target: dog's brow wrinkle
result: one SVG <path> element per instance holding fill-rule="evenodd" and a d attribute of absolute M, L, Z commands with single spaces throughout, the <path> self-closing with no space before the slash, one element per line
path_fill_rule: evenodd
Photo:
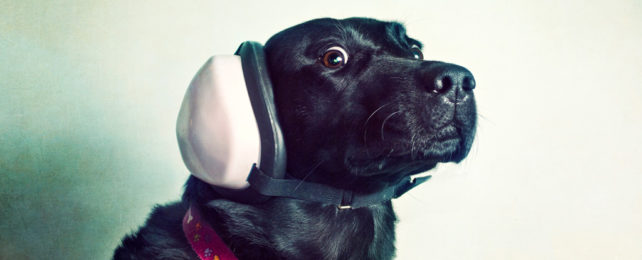
<path fill-rule="evenodd" d="M 341 22 L 340 21 L 336 21 L 334 25 L 337 30 L 339 33 L 340 38 L 345 42 L 347 41 L 347 33 L 345 28 Z"/>
<path fill-rule="evenodd" d="M 339 85 L 343 86 L 340 90 L 339 88 L 339 93 L 345 92 L 344 91 L 348 88 L 350 84 L 346 84 L 347 78 L 343 77 L 340 82 Z"/>
<path fill-rule="evenodd" d="M 360 28 L 355 28 L 357 29 L 350 30 L 349 33 L 352 39 L 353 39 L 358 42 L 365 42 L 370 43 L 372 42 L 364 38 L 364 35 L 360 33 Z M 371 43 L 370 45 L 372 45 Z"/>
<path fill-rule="evenodd" d="M 409 45 L 406 39 L 406 34 L 405 27 L 401 24 L 397 22 L 392 22 L 387 24 L 386 25 L 386 31 L 388 35 L 389 35 L 391 39 L 393 44 L 398 46 L 399 47 L 404 48 Z"/>

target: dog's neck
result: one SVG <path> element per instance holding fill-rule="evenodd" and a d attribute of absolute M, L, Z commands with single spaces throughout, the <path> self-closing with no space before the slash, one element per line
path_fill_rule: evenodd
<path fill-rule="evenodd" d="M 357 209 L 339 210 L 336 206 L 285 198 L 274 198 L 260 205 L 251 205 L 241 204 L 225 200 L 214 200 L 207 204 L 208 211 L 212 219 L 219 221 L 218 225 L 213 224 L 217 230 L 221 231 L 223 238 L 231 249 L 244 248 L 237 252 L 266 251 L 260 259 L 270 259 L 266 255 L 281 259 L 378 259 L 385 255 L 384 259 L 390 259 L 394 251 L 394 232 L 395 218 L 390 201 L 376 205 Z M 251 255 L 243 256 L 239 255 L 238 258 L 257 259 L 253 253 L 247 253 Z M 253 250 L 246 250 L 250 246 L 258 247 Z"/>
<path fill-rule="evenodd" d="M 286 198 L 273 198 L 261 204 L 249 205 L 222 199 L 205 183 L 191 176 L 186 185 L 190 186 L 187 190 L 193 192 L 184 194 L 184 201 L 197 204 L 201 206 L 206 218 L 232 250 L 244 255 L 236 255 L 241 259 L 247 258 L 276 259 L 390 259 L 394 254 L 394 228 L 396 219 L 391 202 L 387 201 L 362 208 L 342 210 L 332 205 Z"/>

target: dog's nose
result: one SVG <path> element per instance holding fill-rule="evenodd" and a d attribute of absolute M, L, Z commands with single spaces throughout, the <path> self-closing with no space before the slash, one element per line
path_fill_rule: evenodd
<path fill-rule="evenodd" d="M 423 70 L 423 80 L 428 91 L 429 91 L 435 94 L 442 95 L 449 99 L 452 103 L 457 103 L 465 101 L 465 97 L 469 95 L 475 87 L 476 83 L 472 73 L 465 68 L 454 64 L 437 62 L 433 63 L 427 63 L 425 68 Z"/>

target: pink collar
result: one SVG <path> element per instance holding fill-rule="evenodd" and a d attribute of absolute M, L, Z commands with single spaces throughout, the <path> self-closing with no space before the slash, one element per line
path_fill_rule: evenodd
<path fill-rule="evenodd" d="M 198 207 L 191 205 L 183 219 L 183 224 L 182 224 L 184 233 L 195 253 L 203 260 L 237 260 L 232 251 L 227 246 L 214 230 L 202 217 Z"/>

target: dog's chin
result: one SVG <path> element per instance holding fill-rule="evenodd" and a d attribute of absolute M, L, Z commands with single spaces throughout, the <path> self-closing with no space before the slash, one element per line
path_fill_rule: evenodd
<path fill-rule="evenodd" d="M 379 149 L 383 155 L 369 157 L 367 152 L 359 153 L 366 156 L 361 157 L 356 156 L 346 158 L 345 163 L 351 174 L 359 177 L 392 176 L 403 177 L 423 172 L 432 169 L 439 163 L 454 162 L 458 163 L 466 157 L 470 148 L 462 138 L 451 137 L 442 139 L 438 141 L 434 140 L 428 144 L 414 144 L 398 145 L 399 147 L 383 149 Z M 382 151 L 388 151 L 387 153 Z"/>

